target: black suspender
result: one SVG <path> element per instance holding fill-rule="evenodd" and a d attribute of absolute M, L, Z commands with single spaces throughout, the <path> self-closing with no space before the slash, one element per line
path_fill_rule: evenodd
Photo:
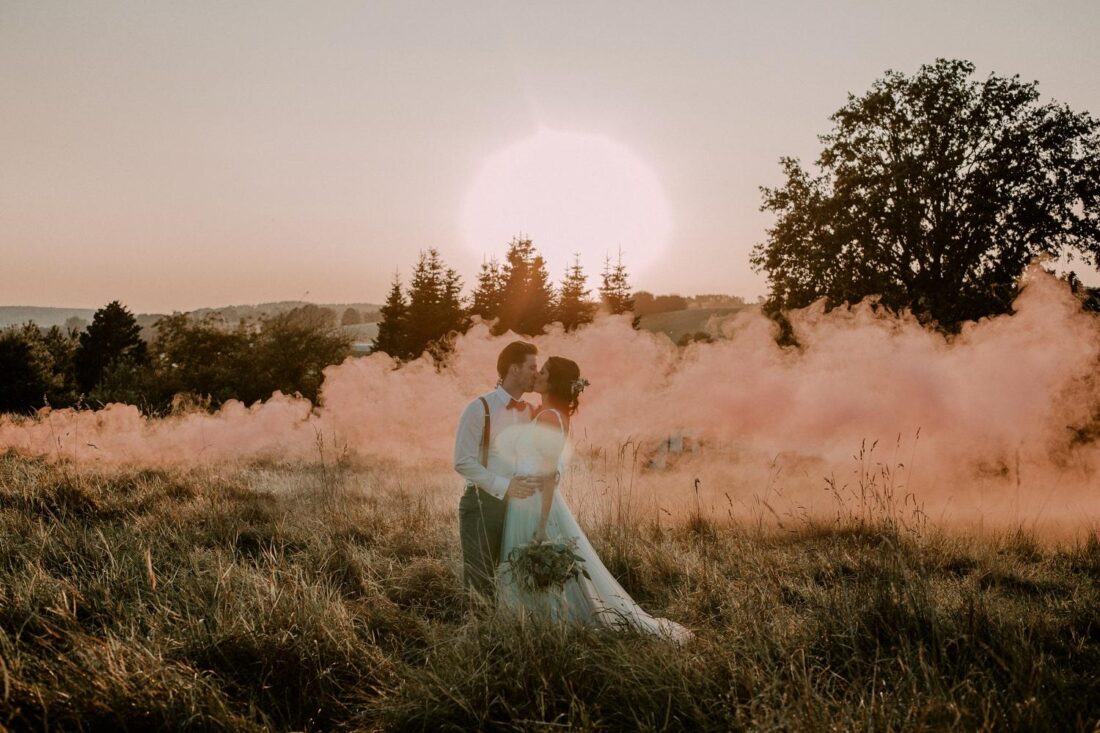
<path fill-rule="evenodd" d="M 483 466 L 488 467 L 488 460 L 490 433 L 490 413 L 488 403 L 484 397 L 478 397 L 484 406 L 484 424 L 480 450 L 480 461 Z"/>

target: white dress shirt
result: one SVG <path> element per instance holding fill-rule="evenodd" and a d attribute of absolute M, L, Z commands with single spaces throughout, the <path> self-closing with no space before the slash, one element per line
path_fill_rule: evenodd
<path fill-rule="evenodd" d="M 500 440 L 501 436 L 516 432 L 512 429 L 529 423 L 534 409 L 528 404 L 524 410 L 505 408 L 513 398 L 502 386 L 484 395 L 489 407 L 490 421 L 490 434 L 487 467 L 480 464 L 480 454 L 484 422 L 484 408 L 479 398 L 471 401 L 464 410 L 459 420 L 454 453 L 454 469 L 466 479 L 497 498 L 503 499 L 509 484 L 516 471 L 516 456 L 511 446 Z"/>

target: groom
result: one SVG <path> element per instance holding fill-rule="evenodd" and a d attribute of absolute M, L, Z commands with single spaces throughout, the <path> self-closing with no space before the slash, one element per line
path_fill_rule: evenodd
<path fill-rule="evenodd" d="M 497 360 L 498 388 L 469 403 L 461 415 L 456 436 L 454 459 L 455 470 L 466 480 L 465 491 L 459 503 L 460 537 L 464 563 L 464 582 L 466 587 L 488 597 L 493 597 L 494 577 L 500 553 L 506 498 L 522 498 L 533 495 L 539 479 L 515 476 L 515 454 L 497 443 L 500 435 L 510 428 L 528 423 L 532 419 L 533 407 L 520 399 L 524 393 L 532 390 L 537 370 L 537 348 L 529 343 L 515 340 L 502 350 Z"/>

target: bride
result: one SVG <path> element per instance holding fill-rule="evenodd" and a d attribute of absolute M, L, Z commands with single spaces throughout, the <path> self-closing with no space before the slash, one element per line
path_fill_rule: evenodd
<path fill-rule="evenodd" d="M 693 638 L 692 632 L 678 623 L 649 615 L 629 596 L 604 565 L 581 529 L 558 489 L 571 418 L 578 406 L 578 396 L 588 381 L 581 379 L 578 365 L 569 359 L 553 356 L 547 359 L 536 378 L 534 390 L 542 396 L 542 406 L 535 419 L 514 437 L 518 475 L 546 477 L 540 490 L 523 499 L 510 498 L 506 506 L 498 578 L 498 599 L 506 607 L 544 612 L 553 618 L 576 623 L 598 623 L 614 626 L 630 626 L 680 642 Z M 532 592 L 525 589 L 513 574 L 508 558 L 512 550 L 533 541 L 546 539 L 566 541 L 574 539 L 588 577 L 581 576 L 567 582 L 561 591 Z"/>

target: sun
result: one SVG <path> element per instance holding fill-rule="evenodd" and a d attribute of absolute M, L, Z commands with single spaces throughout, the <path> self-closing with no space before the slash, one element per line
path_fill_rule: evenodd
<path fill-rule="evenodd" d="M 593 287 L 608 255 L 614 260 L 620 249 L 629 273 L 633 276 L 650 266 L 667 246 L 671 230 L 670 210 L 662 187 L 653 169 L 627 147 L 602 135 L 545 130 L 489 155 L 469 186 L 461 211 L 462 240 L 478 255 L 502 258 L 508 242 L 518 235 L 530 239 L 545 258 L 552 279 L 558 282 L 577 253 Z"/>

